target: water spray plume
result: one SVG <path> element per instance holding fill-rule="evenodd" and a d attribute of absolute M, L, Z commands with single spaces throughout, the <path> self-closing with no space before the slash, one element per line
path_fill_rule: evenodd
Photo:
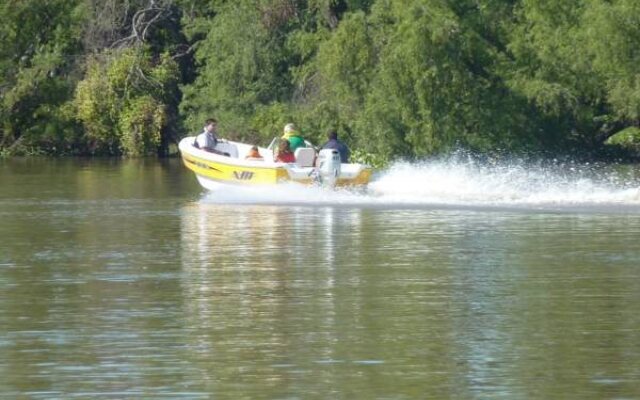
<path fill-rule="evenodd" d="M 447 159 L 412 163 L 399 162 L 377 173 L 366 192 L 354 192 L 346 190 L 328 191 L 319 188 L 294 185 L 279 186 L 272 191 L 261 188 L 231 188 L 211 193 L 205 200 L 216 203 L 284 204 L 380 207 L 449 207 L 581 210 L 621 210 L 631 212 L 640 212 L 640 169 L 630 167 L 552 162 L 495 161 L 479 160 L 468 157 L 453 156 Z"/>

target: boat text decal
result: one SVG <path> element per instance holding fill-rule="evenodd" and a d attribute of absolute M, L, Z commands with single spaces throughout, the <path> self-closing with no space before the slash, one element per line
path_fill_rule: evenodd
<path fill-rule="evenodd" d="M 241 180 L 249 180 L 253 178 L 254 173 L 249 171 L 234 171 L 233 173 L 236 179 Z"/>

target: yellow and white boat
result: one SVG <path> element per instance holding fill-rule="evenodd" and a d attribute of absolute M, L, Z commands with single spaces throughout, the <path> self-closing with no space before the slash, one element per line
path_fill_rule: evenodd
<path fill-rule="evenodd" d="M 229 156 L 213 153 L 197 148 L 193 144 L 196 137 L 186 137 L 179 142 L 179 149 L 185 166 L 194 172 L 200 184 L 206 189 L 214 190 L 224 184 L 243 185 L 270 185 L 294 182 L 304 184 L 319 184 L 329 187 L 356 186 L 364 186 L 368 184 L 370 179 L 372 170 L 368 165 L 353 163 L 340 164 L 340 156 L 336 150 L 321 150 L 317 153 L 312 147 L 298 148 L 295 153 L 296 159 L 295 163 L 274 162 L 273 142 L 269 148 L 258 147 L 262 159 L 246 159 L 252 145 L 226 140 L 219 141 L 215 150 L 229 154 Z"/>

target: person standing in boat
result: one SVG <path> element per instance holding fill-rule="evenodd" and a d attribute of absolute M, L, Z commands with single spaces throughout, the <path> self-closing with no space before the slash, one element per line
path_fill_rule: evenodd
<path fill-rule="evenodd" d="M 212 153 L 224 155 L 229 157 L 229 154 L 215 149 L 219 140 L 217 133 L 217 119 L 211 118 L 205 121 L 204 131 L 196 137 L 196 139 L 194 142 L 194 146 L 198 148 Z"/>
<path fill-rule="evenodd" d="M 341 159 L 341 163 L 349 163 L 350 152 L 349 148 L 341 141 L 338 138 L 338 133 L 334 130 L 330 130 L 327 135 L 328 140 L 322 147 L 322 149 L 334 149 L 338 151 Z"/>
<path fill-rule="evenodd" d="M 295 153 L 296 148 L 306 147 L 305 141 L 298 131 L 293 123 L 290 123 L 284 126 L 284 135 L 281 137 L 289 142 L 290 152 Z"/>

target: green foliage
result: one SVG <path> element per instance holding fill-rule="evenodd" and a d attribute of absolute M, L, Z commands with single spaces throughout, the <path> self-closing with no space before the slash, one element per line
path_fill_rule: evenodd
<path fill-rule="evenodd" d="M 119 121 L 119 129 L 122 134 L 121 141 L 121 145 L 125 154 L 132 156 L 138 156 L 157 153 L 161 138 L 161 132 L 167 120 L 165 108 L 162 103 L 150 96 L 142 95 L 131 100 L 127 108 L 122 111 L 122 115 Z"/>
<path fill-rule="evenodd" d="M 319 141 L 328 128 L 338 129 L 351 145 L 382 156 L 421 156 L 451 151 L 461 147 L 477 151 L 561 151 L 568 148 L 597 146 L 603 124 L 602 113 L 633 121 L 635 76 L 630 70 L 607 83 L 601 79 L 608 73 L 604 65 L 594 72 L 590 63 L 598 57 L 586 38 L 592 30 L 587 20 L 590 12 L 601 16 L 600 38 L 607 38 L 606 29 L 616 30 L 616 22 L 610 13 L 597 13 L 605 7 L 635 12 L 633 0 L 618 1 L 615 5 L 595 0 L 576 2 L 568 0 L 499 1 L 382 0 L 366 2 L 309 1 L 306 6 L 285 1 L 241 2 L 219 7 L 203 45 L 209 51 L 200 53 L 204 73 L 188 89 L 182 112 L 197 115 L 195 128 L 207 115 L 215 114 L 227 121 L 230 135 L 268 138 L 285 122 L 296 121 L 310 140 Z M 230 36 L 242 42 L 252 57 L 226 49 Z M 635 37 L 635 19 L 630 19 L 624 34 Z M 226 69 L 216 56 L 224 58 L 230 67 Z M 296 8 L 287 15 L 283 4 Z M 607 54 L 599 59 L 612 59 Z"/>
<path fill-rule="evenodd" d="M 640 3 L 635 0 L 159 0 L 153 3 L 164 12 L 140 11 L 150 4 L 142 0 L 125 2 L 49 1 L 24 0 L 0 4 L 0 131 L 1 154 L 72 154 L 77 153 L 143 155 L 159 152 L 182 135 L 199 131 L 205 118 L 216 116 L 226 137 L 266 144 L 290 121 L 297 124 L 306 138 L 320 144 L 328 129 L 336 129 L 358 157 L 378 165 L 394 157 L 421 157 L 464 149 L 487 153 L 589 151 L 602 149 L 612 132 L 640 126 Z"/>
<path fill-rule="evenodd" d="M 589 65 L 605 84 L 602 88 L 605 93 L 604 97 L 611 109 L 611 113 L 620 119 L 635 121 L 640 120 L 640 75 L 638 66 L 640 65 L 640 2 L 633 0 L 619 0 L 614 2 L 596 1 L 590 2 L 584 13 L 581 25 L 581 50 L 588 57 Z"/>
<path fill-rule="evenodd" d="M 314 121 L 317 130 L 322 131 L 332 128 L 349 133 L 354 132 L 356 128 L 356 122 L 364 106 L 369 89 L 374 63 L 374 53 L 372 40 L 369 34 L 365 15 L 361 11 L 347 15 L 339 26 L 328 39 L 320 44 L 315 62 L 315 69 L 314 73 L 315 81 L 311 84 L 317 88 L 307 94 L 306 114 Z"/>
<path fill-rule="evenodd" d="M 115 153 L 118 149 L 117 138 L 112 128 L 116 123 L 117 111 L 113 101 L 116 96 L 110 84 L 104 67 L 96 60 L 90 60 L 85 79 L 77 85 L 74 101 L 76 109 L 76 115 L 83 125 L 85 136 L 90 143 L 93 150 L 106 153 Z"/>
<path fill-rule="evenodd" d="M 607 139 L 606 143 L 604 144 L 635 152 L 640 155 L 640 128 L 634 127 L 630 127 L 619 132 Z"/>
<path fill-rule="evenodd" d="M 521 101 L 506 91 L 495 70 L 498 60 L 496 47 L 478 38 L 479 33 L 473 30 L 450 6 L 438 1 L 425 1 L 399 2 L 389 1 L 375 4 L 370 17 L 371 28 L 379 31 L 373 35 L 379 42 L 373 45 L 379 49 L 378 60 L 366 101 L 364 112 L 358 123 L 359 130 L 368 133 L 361 141 L 370 143 L 370 150 L 384 154 L 420 156 L 453 150 L 458 147 L 484 150 L 498 145 L 511 146 L 518 141 L 514 135 L 528 135 L 527 131 L 522 121 L 522 112 L 506 113 Z"/>
<path fill-rule="evenodd" d="M 350 163 L 361 163 L 366 164 L 376 169 L 383 169 L 389 165 L 390 159 L 380 154 L 367 152 L 361 149 L 355 149 L 350 156 Z"/>
<path fill-rule="evenodd" d="M 637 125 L 640 114 L 639 89 L 636 70 L 640 57 L 637 51 L 637 44 L 640 40 L 639 16 L 640 6 L 635 0 L 620 0 L 612 2 L 597 0 L 585 0 L 578 2 L 572 0 L 550 1 L 522 1 L 518 8 L 518 21 L 510 39 L 509 47 L 515 58 L 503 75 L 507 77 L 511 89 L 521 94 L 535 106 L 542 118 L 533 121 L 548 129 L 545 134 L 553 143 L 568 142 L 573 146 L 593 147 L 601 145 L 599 137 L 607 137 L 600 132 L 607 127 L 602 122 L 616 120 L 616 124 Z"/>
<path fill-rule="evenodd" d="M 283 128 L 288 122 L 295 121 L 288 108 L 284 103 L 275 102 L 267 105 L 258 105 L 251 121 L 250 132 L 254 132 L 254 136 L 248 138 L 253 142 L 266 144 L 270 142 L 273 137 L 280 137 L 283 133 Z"/>
<path fill-rule="evenodd" d="M 293 15 L 285 9 L 272 12 L 260 2 L 242 1 L 229 3 L 220 7 L 215 18 L 208 23 L 210 27 L 206 39 L 201 42 L 196 53 L 196 60 L 201 64 L 200 73 L 193 84 L 184 88 L 184 100 L 181 105 L 182 110 L 186 117 L 187 126 L 193 131 L 199 129 L 205 119 L 214 114 L 220 120 L 221 130 L 232 137 L 240 137 L 250 129 L 252 117 L 257 105 L 265 105 L 284 98 L 290 86 L 284 42 L 284 36 L 278 33 Z"/>
<path fill-rule="evenodd" d="M 79 39 L 84 16 L 79 12 L 78 1 L 53 0 L 49 1 L 26 0 L 22 1 L 3 2 L 0 6 L 0 56 L 0 148 L 6 154 L 26 154 L 33 153 L 32 149 L 39 149 L 35 152 L 49 153 L 57 151 L 51 147 L 57 146 L 66 148 L 76 142 L 75 125 L 61 109 L 72 94 L 75 82 L 74 73 L 74 55 L 80 47 Z"/>
<path fill-rule="evenodd" d="M 158 152 L 160 143 L 169 118 L 166 105 L 176 83 L 177 66 L 171 58 L 164 56 L 155 64 L 149 55 L 143 50 L 130 49 L 122 52 L 106 53 L 90 62 L 85 79 L 78 84 L 74 101 L 77 112 L 77 118 L 81 121 L 90 150 L 96 154 L 123 154 L 131 156 L 149 155 Z"/>

